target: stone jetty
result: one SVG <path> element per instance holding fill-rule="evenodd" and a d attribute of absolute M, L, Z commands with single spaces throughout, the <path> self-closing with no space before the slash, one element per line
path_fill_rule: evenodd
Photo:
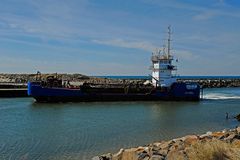
<path fill-rule="evenodd" d="M 91 159 L 94 160 L 222 160 L 228 159 L 231 160 L 240 160 L 240 127 L 236 127 L 238 128 L 216 132 L 208 132 L 204 134 L 200 135 L 189 135 L 179 138 L 174 139 L 167 141 L 161 141 L 150 144 L 149 145 L 126 149 L 120 149 L 117 153 L 111 154 L 113 153 L 108 153 L 100 156 L 96 156 Z"/>
<path fill-rule="evenodd" d="M 240 87 L 240 78 L 221 78 L 215 79 L 205 78 L 203 79 L 180 79 L 177 81 L 188 82 L 196 82 L 202 86 L 202 88 L 215 88 L 232 87 Z"/>
<path fill-rule="evenodd" d="M 59 76 L 58 77 L 66 81 L 68 81 L 74 85 L 78 86 L 85 82 L 87 83 L 100 84 L 114 84 L 135 85 L 148 85 L 150 82 L 150 77 L 145 79 L 117 79 L 103 78 L 88 76 L 81 74 L 68 74 L 60 73 L 62 74 L 57 74 Z M 189 79 L 179 78 L 178 81 L 181 82 L 196 82 L 200 84 L 203 88 L 212 88 L 231 87 L 240 87 L 240 78 L 213 78 Z M 25 86 L 28 81 L 32 81 L 36 79 L 38 75 L 34 74 L 0 74 L 0 83 L 0 88 L 4 88 L 1 85 L 5 85 L 4 83 L 24 84 L 25 82 Z M 50 73 L 48 74 L 41 74 L 41 78 L 44 80 L 47 77 L 51 75 L 55 76 L 56 75 L 56 73 Z"/>
<path fill-rule="evenodd" d="M 35 74 L 0 74 L 0 83 L 5 83 L 3 82 L 12 83 L 27 83 L 28 81 L 32 81 L 37 79 L 38 77 L 39 79 L 39 75 Z M 65 80 L 74 81 L 80 81 L 85 80 L 90 78 L 91 77 L 80 74 L 67 74 L 63 73 L 59 74 L 55 73 L 47 73 L 45 74 L 41 74 L 41 79 L 46 79 L 46 77 L 51 76 L 56 76 L 56 75 L 60 78 Z"/>

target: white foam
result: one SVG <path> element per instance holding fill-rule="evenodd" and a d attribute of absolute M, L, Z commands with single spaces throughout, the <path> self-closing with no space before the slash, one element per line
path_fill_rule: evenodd
<path fill-rule="evenodd" d="M 208 93 L 204 95 L 203 98 L 206 99 L 213 99 L 214 100 L 221 99 L 225 100 L 226 99 L 240 99 L 240 96 L 237 96 L 236 94 L 236 96 L 228 94 L 220 93 Z"/>

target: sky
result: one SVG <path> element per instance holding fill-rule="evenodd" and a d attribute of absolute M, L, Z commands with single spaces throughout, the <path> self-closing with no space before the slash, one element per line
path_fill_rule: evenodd
<path fill-rule="evenodd" d="M 55 72 L 62 73 L 80 73 L 88 75 L 147 75 L 151 73 L 149 67 L 151 64 L 150 58 L 152 53 L 156 48 L 160 48 L 166 43 L 167 33 L 167 27 L 171 24 L 172 32 L 172 53 L 178 60 L 178 74 L 183 75 L 240 75 L 240 0 L 234 0 L 125 0 L 10 0 L 1 0 L 0 11 L 0 73 L 34 73 L 38 71 L 45 73 Z"/>

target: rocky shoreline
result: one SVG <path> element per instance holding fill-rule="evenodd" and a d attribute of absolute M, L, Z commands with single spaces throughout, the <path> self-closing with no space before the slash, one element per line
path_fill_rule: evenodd
<path fill-rule="evenodd" d="M 161 141 L 150 144 L 145 146 L 141 146 L 134 148 L 124 149 L 120 149 L 119 152 L 112 154 L 113 153 L 108 153 L 100 156 L 96 156 L 91 159 L 94 160 L 204 160 L 216 160 L 220 159 L 225 160 L 229 159 L 234 160 L 240 159 L 240 127 L 236 127 L 238 128 L 228 130 L 226 129 L 222 131 L 216 132 L 207 132 L 206 134 L 198 135 L 189 135 L 179 138 L 174 139 L 167 141 Z"/>
<path fill-rule="evenodd" d="M 57 74 L 59 78 L 64 79 L 62 80 L 69 81 L 74 85 L 79 85 L 85 82 L 87 83 L 100 84 L 115 84 L 134 85 L 145 85 L 150 83 L 150 80 L 146 79 L 117 79 L 103 78 L 88 76 L 80 74 Z M 240 87 L 240 78 L 230 78 L 232 79 L 226 78 L 220 78 L 216 79 L 210 78 L 203 78 L 201 79 L 178 79 L 179 82 L 195 82 L 199 83 L 202 87 L 203 88 L 213 88 L 232 87 Z M 36 74 L 0 74 L 0 85 L 6 83 L 25 84 L 25 87 L 28 81 L 33 81 L 37 78 Z M 41 74 L 42 79 L 46 79 L 46 77 L 52 75 L 56 75 L 56 73 L 51 73 L 53 74 L 48 73 L 50 74 Z"/>
<path fill-rule="evenodd" d="M 233 87 L 240 87 L 240 79 L 233 79 L 235 78 L 229 79 L 224 78 L 216 79 L 209 79 L 205 78 L 207 79 L 179 79 L 179 81 L 186 82 L 195 82 L 201 85 L 203 89 L 204 88 L 216 88 Z"/>

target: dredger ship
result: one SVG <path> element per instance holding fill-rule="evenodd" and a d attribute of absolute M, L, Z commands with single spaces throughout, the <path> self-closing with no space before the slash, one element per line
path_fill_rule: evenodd
<path fill-rule="evenodd" d="M 151 60 L 153 65 L 149 68 L 152 70 L 151 80 L 151 84 L 145 85 L 134 85 L 102 84 L 98 84 L 84 83 L 79 86 L 75 86 L 74 88 L 65 86 L 61 79 L 53 76 L 49 77 L 44 81 L 40 81 L 28 82 L 28 95 L 35 98 L 37 102 L 69 102 L 108 101 L 158 101 L 162 100 L 183 101 L 196 101 L 200 100 L 200 85 L 194 82 L 178 82 L 176 74 L 172 74 L 178 69 L 173 63 L 174 59 L 171 53 L 170 45 L 171 39 L 171 30 L 168 26 L 168 34 L 167 47 L 163 47 L 163 50 L 158 50 L 152 54 Z"/>

